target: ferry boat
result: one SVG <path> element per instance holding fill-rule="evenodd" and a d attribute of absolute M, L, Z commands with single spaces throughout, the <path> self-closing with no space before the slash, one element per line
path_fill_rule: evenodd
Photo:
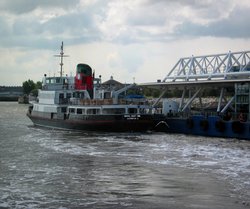
<path fill-rule="evenodd" d="M 243 51 L 241 52 L 232 52 L 221 54 L 185 57 L 180 59 L 163 80 L 156 82 L 141 84 L 141 86 L 150 86 L 155 88 L 162 89 L 162 94 L 158 100 L 152 106 L 162 104 L 162 112 L 165 116 L 165 120 L 159 124 L 158 129 L 168 133 L 176 133 L 215 137 L 234 138 L 250 140 L 250 51 Z M 210 107 L 205 106 L 205 99 L 204 92 L 209 89 L 215 91 L 217 96 L 213 102 L 211 102 Z M 181 96 L 175 100 L 164 96 L 168 92 L 174 91 L 179 91 Z"/>
<path fill-rule="evenodd" d="M 118 132 L 141 132 L 153 130 L 158 123 L 162 119 L 163 115 L 155 113 L 155 108 L 152 107 L 144 97 L 132 96 L 125 95 L 126 91 L 136 86 L 136 84 L 125 85 L 125 86 L 119 89 L 101 86 L 101 78 L 96 78 L 92 69 L 89 65 L 81 63 L 77 65 L 75 77 L 62 76 L 63 57 L 65 56 L 63 50 L 63 42 L 62 44 L 60 56 L 61 58 L 61 72 L 59 77 L 50 77 L 44 76 L 42 84 L 42 88 L 38 93 L 37 101 L 32 102 L 28 110 L 27 115 L 37 127 L 38 126 L 61 129 L 69 129 L 93 131 Z"/>

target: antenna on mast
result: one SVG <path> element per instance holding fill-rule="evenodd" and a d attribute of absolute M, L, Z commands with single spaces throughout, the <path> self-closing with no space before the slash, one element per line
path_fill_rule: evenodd
<path fill-rule="evenodd" d="M 56 57 L 60 57 L 61 58 L 60 67 L 60 77 L 62 77 L 63 73 L 63 57 L 69 57 L 69 55 L 64 55 L 63 47 L 63 43 L 62 41 L 61 50 L 61 51 L 59 55 L 53 55 Z"/>

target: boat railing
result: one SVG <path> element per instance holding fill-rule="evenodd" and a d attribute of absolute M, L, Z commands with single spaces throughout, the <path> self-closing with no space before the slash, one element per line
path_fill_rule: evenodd
<path fill-rule="evenodd" d="M 74 105 L 115 105 L 113 100 L 112 98 L 106 99 L 88 99 L 74 98 L 70 98 L 70 99 L 66 101 L 61 101 L 64 102 L 69 102 L 69 104 Z M 149 103 L 138 100 L 133 101 L 124 99 L 119 99 L 117 104 L 116 105 L 148 105 L 148 104 Z"/>
<path fill-rule="evenodd" d="M 111 99 L 85 99 L 75 98 L 71 98 L 70 100 L 70 104 L 73 105 L 109 105 L 113 104 L 113 100 Z"/>

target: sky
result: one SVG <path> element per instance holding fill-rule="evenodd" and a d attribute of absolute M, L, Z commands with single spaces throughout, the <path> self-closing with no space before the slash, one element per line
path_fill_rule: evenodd
<path fill-rule="evenodd" d="M 70 56 L 64 59 L 64 74 L 75 76 L 75 68 L 78 63 L 87 63 L 94 69 L 96 77 L 101 75 L 104 82 L 111 77 L 123 83 L 140 82 L 153 82 L 159 79 L 163 79 L 181 57 L 215 54 L 250 50 L 250 29 L 249 25 L 250 15 L 250 0 L 244 0 L 125 0 L 4 0 L 0 0 L 0 85 L 12 86 L 21 85 L 25 80 L 41 81 L 44 74 L 51 76 L 59 76 L 60 60 L 55 55 L 60 53 L 61 42 L 64 41 L 64 53 Z"/>

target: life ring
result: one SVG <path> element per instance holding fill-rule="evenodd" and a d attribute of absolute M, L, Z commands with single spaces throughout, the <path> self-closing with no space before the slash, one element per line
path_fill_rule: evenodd
<path fill-rule="evenodd" d="M 194 123 L 193 119 L 189 118 L 188 118 L 186 122 L 187 123 L 187 127 L 190 129 L 192 129 L 194 127 Z"/>
<path fill-rule="evenodd" d="M 203 131 L 207 131 L 209 127 L 209 123 L 208 120 L 201 120 L 200 123 L 200 125 Z"/>
<path fill-rule="evenodd" d="M 232 128 L 233 132 L 239 134 L 243 132 L 244 131 L 244 127 L 242 123 L 239 121 L 233 121 L 232 124 Z"/>
<path fill-rule="evenodd" d="M 219 120 L 215 122 L 215 125 L 216 129 L 220 132 L 224 132 L 225 130 L 225 123 L 221 120 Z"/>

